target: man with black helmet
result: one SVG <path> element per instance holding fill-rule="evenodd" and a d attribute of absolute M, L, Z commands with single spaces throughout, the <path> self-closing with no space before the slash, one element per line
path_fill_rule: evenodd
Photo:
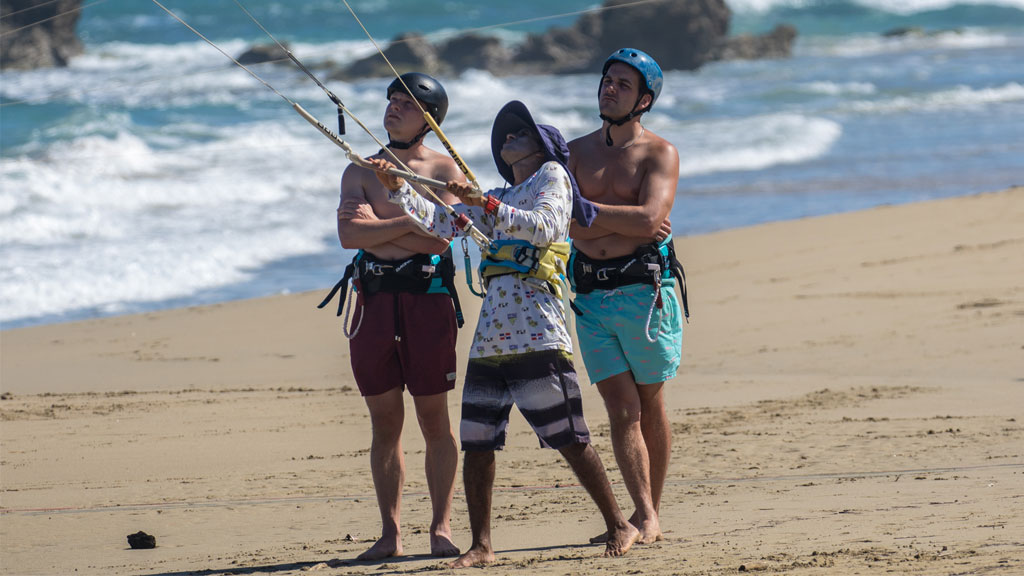
<path fill-rule="evenodd" d="M 372 429 L 371 469 L 383 526 L 381 538 L 358 559 L 375 560 L 403 554 L 400 526 L 400 504 L 404 473 L 404 459 L 400 441 L 404 420 L 403 388 L 408 388 L 414 402 L 418 423 L 426 444 L 425 465 L 433 515 L 430 527 L 430 552 L 436 556 L 456 556 L 460 551 L 453 543 L 450 520 L 458 453 L 448 413 L 447 392 L 455 388 L 457 319 L 448 290 L 412 290 L 402 272 L 412 271 L 440 276 L 437 285 L 450 285 L 454 270 L 448 241 L 424 233 L 401 209 L 388 201 L 388 193 L 371 171 L 351 164 L 345 171 L 341 182 L 341 200 L 338 212 L 338 232 L 342 247 L 359 250 L 355 263 L 354 283 L 358 290 L 358 328 L 349 343 L 354 377 L 369 409 Z M 448 109 L 448 98 L 440 82 L 425 74 L 407 72 L 388 86 L 384 123 L 391 151 L 418 174 L 444 181 L 464 179 L 451 157 L 425 147 L 422 139 L 430 129 L 420 107 L 441 124 Z M 445 202 L 455 201 L 455 197 L 441 190 Z M 370 158 L 385 158 L 383 152 Z"/>
<path fill-rule="evenodd" d="M 674 292 L 676 263 L 668 220 L 677 188 L 679 160 L 675 147 L 640 124 L 641 115 L 650 110 L 661 90 L 663 79 L 660 67 L 647 53 L 628 47 L 614 52 L 604 63 L 598 95 L 602 128 L 570 142 L 570 167 L 584 196 L 599 208 L 592 227 L 572 226 L 573 252 L 570 275 L 576 293 L 577 329 L 581 351 L 591 381 L 596 383 L 608 410 L 614 454 L 636 509 L 630 521 L 640 530 L 642 544 L 661 539 L 658 512 L 671 451 L 671 428 L 666 415 L 663 396 L 663 382 L 675 376 L 680 361 L 682 330 L 680 307 Z"/>

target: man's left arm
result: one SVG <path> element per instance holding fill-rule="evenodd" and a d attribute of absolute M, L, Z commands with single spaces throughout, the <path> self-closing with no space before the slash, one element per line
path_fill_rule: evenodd
<path fill-rule="evenodd" d="M 644 238 L 651 238 L 656 236 L 669 216 L 673 204 L 678 183 L 679 163 L 678 154 L 674 146 L 666 142 L 648 158 L 649 168 L 639 191 L 637 205 L 616 205 L 595 203 L 599 210 L 594 222 L 599 226 L 625 236 Z"/>
<path fill-rule="evenodd" d="M 602 227 L 592 222 L 589 227 L 585 227 L 572 220 L 570 224 L 570 237 L 575 240 L 590 240 L 614 234 L 612 231 Z"/>

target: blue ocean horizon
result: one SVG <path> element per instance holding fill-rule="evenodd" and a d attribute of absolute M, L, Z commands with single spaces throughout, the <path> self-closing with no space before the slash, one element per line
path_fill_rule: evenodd
<path fill-rule="evenodd" d="M 328 288 L 338 279 L 353 254 L 340 248 L 334 227 L 340 176 L 347 163 L 341 151 L 294 113 L 287 104 L 152 3 L 110 0 L 84 6 L 78 30 L 86 49 L 68 68 L 3 72 L 0 77 L 0 328 L 6 329 Z M 917 0 L 893 4 L 879 0 L 734 0 L 732 33 L 762 33 L 783 22 L 794 24 L 800 33 L 792 59 L 713 63 L 695 72 L 669 71 L 662 97 L 643 123 L 675 144 L 681 154 L 681 176 L 671 220 L 677 236 L 840 212 L 990 191 L 1024 183 L 1024 0 Z M 486 187 L 501 184 L 488 152 L 489 129 L 495 113 L 508 99 L 522 99 L 541 121 L 555 125 L 570 139 L 598 128 L 595 71 L 586 75 L 499 77 L 477 70 L 442 79 L 453 102 L 444 131 Z M 363 0 L 349 2 L 380 43 L 409 30 L 439 37 L 481 27 L 510 43 L 550 26 L 569 26 L 576 16 L 555 16 L 597 7 L 592 1 L 481 3 L 466 0 Z M 279 0 L 251 0 L 243 4 L 302 60 L 346 62 L 375 52 L 341 1 L 323 0 L 293 4 Z M 233 2 L 170 0 L 164 3 L 233 56 L 268 39 Z M 333 119 L 333 105 L 301 71 L 291 66 L 260 65 L 253 70 L 325 121 Z M 327 83 L 379 137 L 388 78 Z M 359 152 L 372 153 L 376 145 L 350 124 L 349 140 Z M 926 33 L 885 38 L 886 30 L 920 26 Z"/>

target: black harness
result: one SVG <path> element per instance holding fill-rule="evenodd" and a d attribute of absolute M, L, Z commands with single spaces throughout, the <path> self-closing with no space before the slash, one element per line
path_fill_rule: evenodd
<path fill-rule="evenodd" d="M 365 297 L 379 292 L 424 294 L 435 293 L 447 293 L 452 299 L 459 329 L 464 325 L 463 315 L 455 285 L 455 265 L 450 246 L 442 255 L 418 254 L 406 259 L 398 260 L 383 260 L 361 249 L 345 270 L 343 277 L 331 290 L 317 308 L 324 308 L 340 291 L 340 299 L 336 315 L 341 317 L 346 299 L 346 294 L 343 288 L 351 281 L 357 292 L 362 293 Z M 398 318 L 396 313 L 396 335 Z"/>
<path fill-rule="evenodd" d="M 569 277 L 573 290 L 579 294 L 586 294 L 598 289 L 607 290 L 634 284 L 644 284 L 654 286 L 660 286 L 662 280 L 674 276 L 678 282 L 685 318 L 689 318 L 688 303 L 684 269 L 676 256 L 673 243 L 669 241 L 662 246 L 652 243 L 640 246 L 633 254 L 618 258 L 599 260 L 591 258 L 574 248 L 569 263 Z M 573 303 L 573 309 L 577 315 L 582 315 Z"/>

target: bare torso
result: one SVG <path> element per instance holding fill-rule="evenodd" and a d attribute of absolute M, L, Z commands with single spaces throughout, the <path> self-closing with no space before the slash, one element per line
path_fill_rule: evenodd
<path fill-rule="evenodd" d="M 672 206 L 678 172 L 678 156 L 673 145 L 647 130 L 636 143 L 625 148 L 606 146 L 603 129 L 576 139 L 569 144 L 571 152 L 570 167 L 585 198 L 600 204 L 619 206 L 640 206 L 649 200 L 652 187 L 658 187 L 654 210 L 660 214 L 659 221 L 667 218 Z M 593 231 L 574 227 L 573 242 L 577 249 L 594 259 L 608 259 L 632 254 L 639 246 L 652 242 L 653 235 L 630 234 L 603 229 L 598 224 Z M 666 162 L 666 158 L 676 163 Z"/>
<path fill-rule="evenodd" d="M 350 223 L 339 220 L 339 234 L 343 244 L 357 242 L 359 247 L 381 259 L 392 260 L 402 259 L 418 253 L 441 253 L 447 248 L 448 242 L 418 231 L 409 231 L 390 241 L 376 242 L 359 242 L 358 222 Z M 387 191 L 371 170 L 351 165 L 344 172 L 342 182 L 341 207 L 351 200 L 359 200 L 370 207 L 378 220 L 385 220 L 403 218 L 411 222 L 398 205 L 389 202 Z M 424 147 L 420 147 L 412 154 L 407 157 L 399 151 L 400 156 L 413 172 L 426 177 L 444 181 L 465 179 L 451 158 Z M 448 204 L 458 202 L 458 198 L 443 190 L 434 190 Z M 379 154 L 369 157 L 392 160 L 389 155 Z"/>

